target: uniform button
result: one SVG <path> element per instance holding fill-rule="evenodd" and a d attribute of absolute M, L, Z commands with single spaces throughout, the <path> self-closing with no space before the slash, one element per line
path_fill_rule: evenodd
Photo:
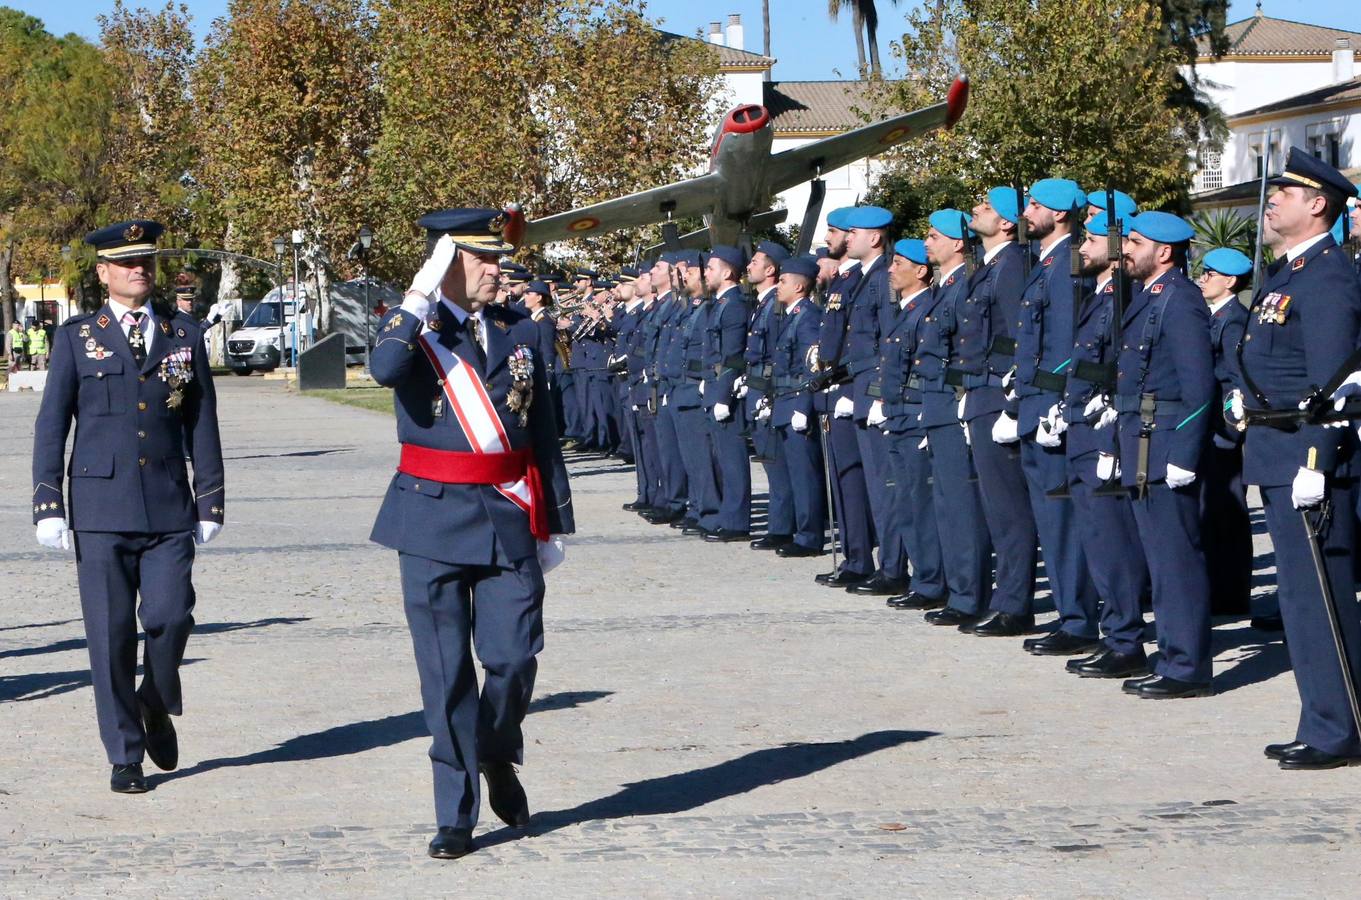
<path fill-rule="evenodd" d="M 139 457 L 138 462 L 140 466 L 145 466 L 147 461 L 145 457 Z"/>
<path fill-rule="evenodd" d="M 1246 335 L 1244 339 L 1245 341 L 1249 341 L 1252 339 L 1252 335 Z"/>
<path fill-rule="evenodd" d="M 146 437 L 146 432 L 144 431 L 139 430 L 138 435 L 139 439 L 145 439 Z"/>
<path fill-rule="evenodd" d="M 145 383 L 146 379 L 146 375 L 139 375 L 139 382 L 144 383 Z"/>
<path fill-rule="evenodd" d="M 104 372 L 100 371 L 98 371 L 96 377 L 102 379 L 104 376 Z"/>
<path fill-rule="evenodd" d="M 413 489 L 419 491 L 421 487 L 420 483 L 414 483 L 413 485 Z"/>
<path fill-rule="evenodd" d="M 147 407 L 146 401 L 139 401 L 138 406 L 139 411 L 145 411 Z"/>

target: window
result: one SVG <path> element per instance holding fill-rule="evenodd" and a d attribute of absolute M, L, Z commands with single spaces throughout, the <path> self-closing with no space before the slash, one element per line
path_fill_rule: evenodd
<path fill-rule="evenodd" d="M 1342 121 L 1337 119 L 1306 126 L 1306 149 L 1312 155 L 1335 168 L 1346 168 L 1346 162 L 1341 137 Z"/>
<path fill-rule="evenodd" d="M 1195 191 L 1202 191 L 1216 190 L 1223 187 L 1222 153 L 1209 149 L 1208 145 L 1202 145 L 1199 154 L 1200 163 L 1195 174 Z"/>

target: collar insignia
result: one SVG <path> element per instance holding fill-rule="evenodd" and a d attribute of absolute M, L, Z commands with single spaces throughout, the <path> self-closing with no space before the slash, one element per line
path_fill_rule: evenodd
<path fill-rule="evenodd" d="M 177 329 L 177 333 L 178 337 L 182 338 L 186 337 L 186 333 L 185 329 L 181 327 Z"/>
<path fill-rule="evenodd" d="M 1297 271 L 1301 269 L 1306 265 L 1306 258 L 1302 255 L 1294 260 L 1292 264 L 1292 271 Z"/>
<path fill-rule="evenodd" d="M 97 321 L 98 326 L 102 329 L 107 328 L 110 323 L 110 318 L 106 315 L 101 315 Z"/>
<path fill-rule="evenodd" d="M 1052 255 L 1045 258 L 1042 263 L 1042 267 L 1049 267 L 1053 262 L 1054 258 Z"/>
<path fill-rule="evenodd" d="M 1155 284 L 1149 289 L 1150 293 L 1156 295 L 1162 293 L 1165 286 L 1162 282 Z"/>

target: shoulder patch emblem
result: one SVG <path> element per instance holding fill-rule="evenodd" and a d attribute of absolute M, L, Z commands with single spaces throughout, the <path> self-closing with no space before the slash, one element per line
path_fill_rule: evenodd
<path fill-rule="evenodd" d="M 185 338 L 186 334 L 185 328 L 181 327 L 177 329 L 177 335 L 181 338 Z"/>

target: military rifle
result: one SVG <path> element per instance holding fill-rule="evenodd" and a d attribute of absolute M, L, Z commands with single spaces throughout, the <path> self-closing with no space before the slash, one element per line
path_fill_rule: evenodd
<path fill-rule="evenodd" d="M 1070 222 L 1070 272 L 1072 284 L 1072 311 L 1070 335 L 1070 343 L 1075 346 L 1076 331 L 1085 294 L 1082 268 L 1081 245 L 1085 239 L 1081 216 L 1082 210 L 1076 197 L 1069 212 Z M 1047 492 L 1046 497 L 1050 499 L 1071 499 L 1068 482 L 1064 484 Z M 1064 402 L 1061 396 L 1058 405 L 1062 414 Z M 1070 346 L 1070 361 L 1072 350 Z"/>
<path fill-rule="evenodd" d="M 1015 189 L 1017 208 L 1016 234 L 1018 244 L 1024 252 L 1022 259 L 1023 281 L 1028 281 L 1031 270 L 1032 260 L 1028 230 L 1028 223 L 1024 216 L 1026 206 L 1024 188 L 1018 185 Z"/>
<path fill-rule="evenodd" d="M 1129 304 L 1130 284 L 1123 260 L 1123 221 L 1115 217 L 1115 199 L 1113 186 L 1108 184 L 1106 192 L 1107 224 L 1107 258 L 1112 267 L 1111 274 L 1115 287 L 1109 338 L 1112 357 L 1106 365 L 1107 371 L 1103 386 L 1113 404 L 1117 386 L 1118 360 L 1122 345 L 1123 315 Z M 1096 496 L 1117 496 L 1128 493 L 1117 470 L 1119 466 L 1118 422 L 1109 426 L 1117 429 L 1117 439 L 1114 446 L 1115 465 L 1110 479 L 1093 491 Z"/>

